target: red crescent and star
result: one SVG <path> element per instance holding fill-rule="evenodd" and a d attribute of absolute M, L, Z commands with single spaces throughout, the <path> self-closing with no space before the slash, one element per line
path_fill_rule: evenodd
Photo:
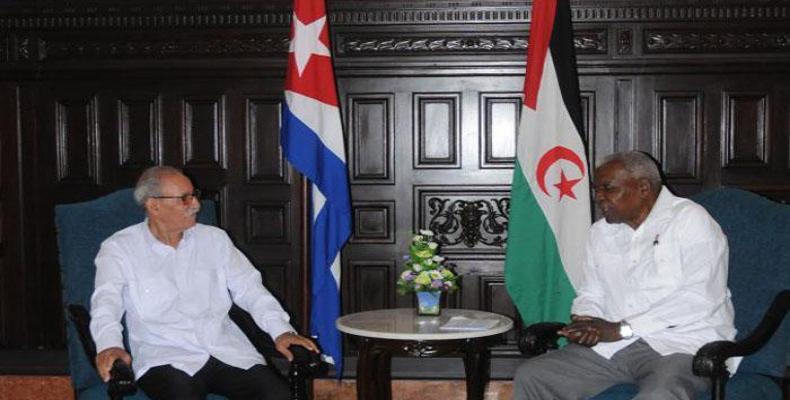
<path fill-rule="evenodd" d="M 584 178 L 585 174 L 585 165 L 580 156 L 568 148 L 561 146 L 555 146 L 542 155 L 537 165 L 536 172 L 538 186 L 547 196 L 551 197 L 546 188 L 546 184 L 545 179 L 548 169 L 557 162 L 561 160 L 567 160 L 576 166 L 582 174 L 578 179 L 568 179 L 565 175 L 564 170 L 560 170 L 560 181 L 553 185 L 559 190 L 559 200 L 566 196 L 576 200 L 576 196 L 573 191 L 574 186 Z"/>

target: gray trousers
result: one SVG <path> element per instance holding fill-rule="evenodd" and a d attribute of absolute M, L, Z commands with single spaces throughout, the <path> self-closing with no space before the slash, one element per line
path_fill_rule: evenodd
<path fill-rule="evenodd" d="M 640 339 L 618 352 L 609 361 L 589 348 L 575 344 L 570 344 L 563 349 L 547 353 L 528 360 L 517 369 L 514 379 L 514 400 L 573 400 L 590 398 L 617 384 L 626 383 L 636 384 L 639 388 L 639 394 L 633 399 L 644 400 L 652 399 L 659 400 L 693 400 L 696 394 L 709 386 L 709 380 L 692 374 L 692 355 L 684 354 L 674 354 L 662 356 L 653 350 L 647 343 Z"/>

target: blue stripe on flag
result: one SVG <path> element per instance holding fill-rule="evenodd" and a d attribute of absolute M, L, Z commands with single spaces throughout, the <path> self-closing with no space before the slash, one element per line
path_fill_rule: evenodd
<path fill-rule="evenodd" d="M 335 282 L 330 267 L 351 233 L 351 224 L 349 191 L 346 164 L 328 148 L 324 145 L 319 136 L 294 115 L 285 103 L 283 109 L 283 123 L 281 133 L 281 144 L 285 156 L 291 164 L 317 186 L 326 199 L 326 203 L 314 218 L 312 229 L 312 275 L 311 334 L 316 335 L 323 350 L 334 359 L 338 377 L 341 377 L 343 363 L 342 350 L 342 338 L 335 326 L 335 321 L 340 314 L 339 282 Z M 326 133 L 342 135 L 342 131 Z"/>

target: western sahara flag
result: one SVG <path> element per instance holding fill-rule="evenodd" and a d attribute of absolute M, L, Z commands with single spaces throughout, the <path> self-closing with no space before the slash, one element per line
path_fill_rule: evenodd
<path fill-rule="evenodd" d="M 590 213 L 588 168 L 582 138 L 581 112 L 571 25 L 569 0 L 534 0 L 532 10 L 523 105 L 517 140 L 517 160 L 514 168 L 505 270 L 506 286 L 525 323 L 544 321 L 564 321 L 568 319 L 571 303 L 575 295 L 573 287 L 578 285 L 591 218 Z"/>
<path fill-rule="evenodd" d="M 339 376 L 342 371 L 342 336 L 335 326 L 335 320 L 340 314 L 340 252 L 350 234 L 351 225 L 349 192 L 343 134 L 330 50 L 328 26 L 324 0 L 295 0 L 285 88 L 285 101 L 281 133 L 281 143 L 285 156 L 292 165 L 312 182 L 311 270 L 312 290 L 311 313 L 311 334 L 316 336 L 325 353 L 332 358 Z"/>

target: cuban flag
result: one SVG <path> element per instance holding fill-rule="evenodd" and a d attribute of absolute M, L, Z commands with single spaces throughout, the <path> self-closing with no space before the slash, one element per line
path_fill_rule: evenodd
<path fill-rule="evenodd" d="M 311 334 L 317 338 L 323 350 L 335 365 L 339 377 L 342 371 L 342 336 L 335 326 L 335 320 L 340 316 L 340 252 L 351 233 L 350 201 L 343 133 L 330 49 L 327 17 L 324 0 L 295 0 L 291 29 L 288 67 L 285 85 L 285 99 L 281 132 L 281 143 L 285 157 L 300 172 L 310 180 L 312 188 L 311 265 L 312 294 L 311 309 Z"/>

